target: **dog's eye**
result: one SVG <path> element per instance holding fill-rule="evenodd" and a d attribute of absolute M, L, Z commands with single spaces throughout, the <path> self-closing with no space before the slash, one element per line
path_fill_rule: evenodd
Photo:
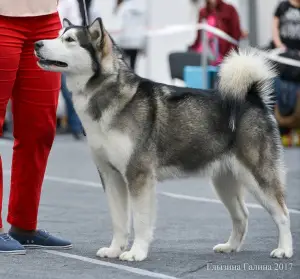
<path fill-rule="evenodd" d="M 64 40 L 67 42 L 75 42 L 75 40 L 73 38 L 69 37 L 68 37 Z"/>

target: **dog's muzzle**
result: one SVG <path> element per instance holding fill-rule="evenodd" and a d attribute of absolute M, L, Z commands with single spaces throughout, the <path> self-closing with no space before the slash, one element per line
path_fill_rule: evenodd
<path fill-rule="evenodd" d="M 44 46 L 44 45 L 43 41 L 36 41 L 34 45 L 35 54 L 38 59 L 38 62 L 40 66 L 45 67 L 49 67 L 53 66 L 57 67 L 64 68 L 68 67 L 68 64 L 64 62 L 60 61 L 54 60 L 45 59 L 41 54 L 40 51 Z"/>

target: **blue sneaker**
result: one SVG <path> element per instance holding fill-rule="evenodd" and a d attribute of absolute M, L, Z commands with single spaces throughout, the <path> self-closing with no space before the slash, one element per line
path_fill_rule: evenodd
<path fill-rule="evenodd" d="M 57 237 L 53 236 L 45 230 L 37 230 L 35 234 L 33 235 L 28 235 L 19 233 L 9 232 L 10 236 L 21 243 L 25 248 L 32 249 L 58 249 L 56 250 L 63 249 L 70 249 L 73 247 L 72 243 L 66 240 L 61 239 Z"/>
<path fill-rule="evenodd" d="M 0 254 L 9 254 L 22 255 L 26 254 L 26 251 L 24 247 L 17 241 L 11 237 L 6 233 L 0 233 Z"/>

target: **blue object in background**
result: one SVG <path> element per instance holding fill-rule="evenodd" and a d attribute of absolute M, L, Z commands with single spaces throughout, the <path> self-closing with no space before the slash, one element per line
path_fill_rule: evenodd
<path fill-rule="evenodd" d="M 203 71 L 202 67 L 198 66 L 187 66 L 185 67 L 184 68 L 184 80 L 187 87 L 201 89 L 211 89 L 214 87 L 213 82 L 217 75 L 219 68 L 220 67 L 212 66 L 208 66 L 207 69 L 207 82 L 208 88 L 204 88 L 203 75 Z"/>
<path fill-rule="evenodd" d="M 71 131 L 74 135 L 77 135 L 82 134 L 83 130 L 80 119 L 79 118 L 77 115 L 73 106 L 72 98 L 71 97 L 71 93 L 68 89 L 66 83 L 66 77 L 63 73 L 62 75 L 61 80 L 61 91 L 65 101 L 67 110 L 68 124 Z"/>

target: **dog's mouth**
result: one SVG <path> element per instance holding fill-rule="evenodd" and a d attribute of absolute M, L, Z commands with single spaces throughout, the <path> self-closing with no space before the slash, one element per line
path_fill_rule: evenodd
<path fill-rule="evenodd" d="M 53 67 L 64 68 L 68 67 L 68 64 L 64 62 L 56 60 L 53 60 L 45 59 L 39 52 L 35 51 L 35 55 L 38 59 L 38 63 L 41 67 L 48 68 Z"/>
<path fill-rule="evenodd" d="M 68 67 L 68 64 L 64 62 L 61 61 L 51 60 L 40 58 L 38 62 L 41 66 L 45 67 L 49 67 L 53 66 L 57 67 L 64 68 Z"/>

